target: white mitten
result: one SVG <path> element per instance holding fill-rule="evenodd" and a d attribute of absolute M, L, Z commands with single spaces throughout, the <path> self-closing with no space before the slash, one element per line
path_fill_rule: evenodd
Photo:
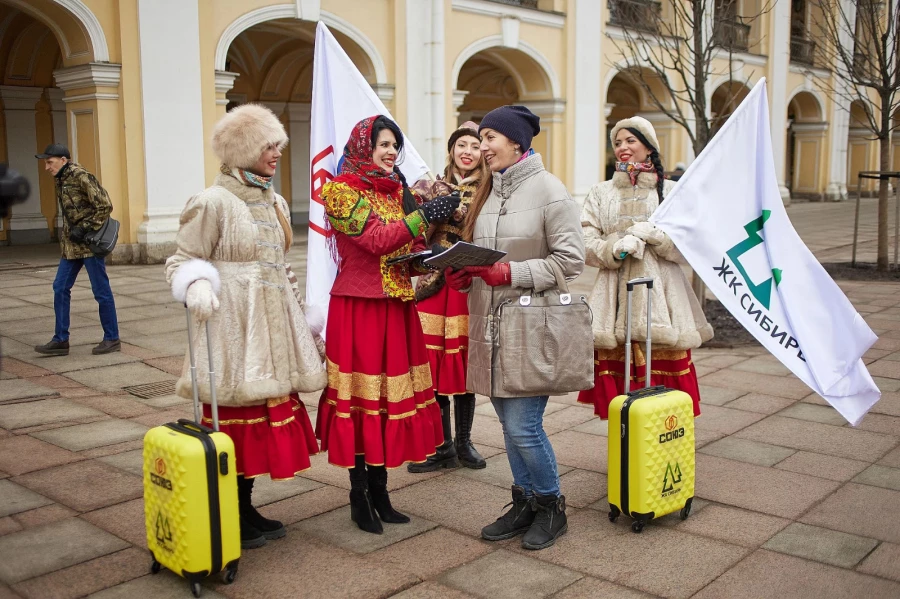
<path fill-rule="evenodd" d="M 666 234 L 660 229 L 650 222 L 645 221 L 636 223 L 625 232 L 638 238 L 651 245 L 660 245 L 665 239 Z"/>
<path fill-rule="evenodd" d="M 187 291 L 185 302 L 192 315 L 200 322 L 204 322 L 212 317 L 213 313 L 219 309 L 219 301 L 215 294 L 211 283 L 205 279 L 199 279 L 190 285 Z"/>
<path fill-rule="evenodd" d="M 629 234 L 625 236 L 614 244 L 613 251 L 614 255 L 619 259 L 623 258 L 622 254 L 627 254 L 642 260 L 645 246 L 645 242 L 637 237 Z"/>
<path fill-rule="evenodd" d="M 325 328 L 327 320 L 327 308 L 319 304 L 306 304 L 304 310 L 304 314 L 311 333 L 315 337 L 321 336 L 321 335 Z"/>

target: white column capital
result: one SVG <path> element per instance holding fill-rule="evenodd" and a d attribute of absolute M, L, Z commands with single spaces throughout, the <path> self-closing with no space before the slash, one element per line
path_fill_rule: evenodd
<path fill-rule="evenodd" d="M 60 112 L 65 112 L 65 107 L 64 98 L 65 92 L 61 89 L 53 87 L 55 88 L 48 88 L 47 93 L 51 106 L 51 111 Z"/>
<path fill-rule="evenodd" d="M 395 86 L 390 84 L 372 84 L 371 87 L 382 102 L 391 102 L 395 96 Z"/>
<path fill-rule="evenodd" d="M 606 103 L 604 107 L 604 116 L 608 119 L 616 105 L 613 103 Z"/>
<path fill-rule="evenodd" d="M 43 88 L 35 87 L 24 87 L 0 85 L 0 97 L 3 101 L 5 110 L 15 110 L 34 111 L 36 103 L 39 101 L 43 93 Z"/>
<path fill-rule="evenodd" d="M 289 122 L 309 122 L 311 118 L 311 104 L 307 102 L 287 102 L 287 113 Z"/>
<path fill-rule="evenodd" d="M 121 65 L 110 63 L 90 63 L 56 70 L 52 73 L 57 86 L 65 91 L 92 87 L 118 87 L 121 79 Z"/>
<path fill-rule="evenodd" d="M 276 116 L 280 118 L 285 111 L 288 102 L 259 102 L 264 106 L 265 106 L 274 112 Z"/>
<path fill-rule="evenodd" d="M 541 101 L 528 102 L 529 109 L 535 114 L 539 116 L 550 116 L 563 114 L 565 112 L 566 104 L 565 100 L 556 98 L 556 99 Z"/>
<path fill-rule="evenodd" d="M 470 92 L 469 90 L 453 90 L 452 95 L 452 104 L 455 110 L 458 110 L 465 102 L 466 98 Z"/>
<path fill-rule="evenodd" d="M 215 84 L 216 94 L 226 95 L 230 92 L 234 85 L 235 80 L 239 77 L 239 73 L 216 70 L 215 73 Z M 224 99 L 218 99 L 217 97 L 216 103 L 220 105 L 227 105 L 228 101 L 227 97 Z"/>

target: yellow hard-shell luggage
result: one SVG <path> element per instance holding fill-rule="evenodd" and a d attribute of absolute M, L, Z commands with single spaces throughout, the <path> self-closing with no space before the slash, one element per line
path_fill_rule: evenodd
<path fill-rule="evenodd" d="M 609 520 L 614 523 L 621 512 L 633 518 L 632 531 L 640 533 L 648 521 L 680 510 L 680 517 L 685 520 L 690 514 L 695 482 L 695 445 L 693 403 L 691 397 L 685 392 L 667 389 L 662 386 L 650 387 L 650 376 L 646 376 L 647 387 L 630 393 L 631 333 L 631 306 L 634 286 L 647 285 L 647 323 L 651 322 L 651 292 L 654 279 L 635 279 L 627 282 L 625 394 L 614 398 L 609 407 L 608 446 L 608 484 Z M 648 325 L 646 356 L 646 372 L 651 374 L 651 333 Z"/>
<path fill-rule="evenodd" d="M 215 392 L 212 351 L 209 356 L 213 429 L 199 424 L 201 416 L 199 403 L 190 314 L 188 314 L 189 350 L 193 388 L 195 422 L 185 419 L 153 428 L 144 436 L 143 463 L 145 515 L 148 547 L 152 557 L 151 572 L 158 573 L 163 566 L 188 580 L 194 597 L 200 597 L 202 579 L 224 571 L 224 581 L 230 584 L 236 576 L 240 554 L 240 537 L 236 467 L 234 444 L 225 433 L 218 432 L 218 413 Z M 210 343 L 208 323 L 206 342 Z"/>

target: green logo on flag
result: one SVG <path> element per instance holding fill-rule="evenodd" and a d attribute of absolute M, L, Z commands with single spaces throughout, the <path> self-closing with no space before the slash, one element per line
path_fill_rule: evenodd
<path fill-rule="evenodd" d="M 770 309 L 771 294 L 773 281 L 776 286 L 780 284 L 782 276 L 782 271 L 776 268 L 772 269 L 772 277 L 757 285 L 751 279 L 739 259 L 740 256 L 757 246 L 764 243 L 760 233 L 763 229 L 765 223 L 771 215 L 771 211 L 763 210 L 761 216 L 745 225 L 744 229 L 747 234 L 747 238 L 727 251 L 728 258 L 733 262 L 745 281 L 750 291 L 757 301 L 767 309 Z"/>

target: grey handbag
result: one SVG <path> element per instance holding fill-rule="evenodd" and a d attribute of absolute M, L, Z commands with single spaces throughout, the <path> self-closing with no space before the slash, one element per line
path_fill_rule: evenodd
<path fill-rule="evenodd" d="M 85 241 L 92 252 L 98 257 L 105 257 L 113 251 L 117 242 L 120 224 L 117 220 L 109 217 L 98 230 L 88 232 L 85 236 Z"/>
<path fill-rule="evenodd" d="M 561 268 L 554 261 L 549 261 L 557 281 L 557 289 L 535 294 L 530 291 L 516 299 L 508 299 L 498 307 L 496 317 L 499 322 L 499 347 L 502 376 L 501 386 L 504 391 L 521 396 L 558 395 L 592 388 L 594 384 L 593 336 L 591 327 L 592 315 L 586 296 L 571 294 Z"/>

